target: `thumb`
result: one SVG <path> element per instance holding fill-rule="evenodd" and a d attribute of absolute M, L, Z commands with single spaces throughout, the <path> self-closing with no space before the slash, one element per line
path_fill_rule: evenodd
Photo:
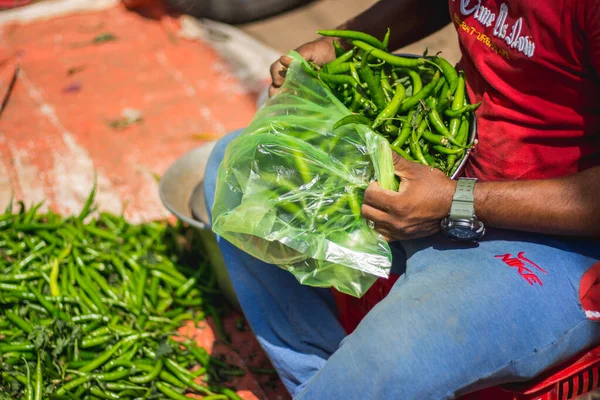
<path fill-rule="evenodd" d="M 392 151 L 394 169 L 395 173 L 398 177 L 402 178 L 406 171 L 410 168 L 411 168 L 413 163 L 411 161 L 407 160 L 396 153 L 396 152 Z"/>

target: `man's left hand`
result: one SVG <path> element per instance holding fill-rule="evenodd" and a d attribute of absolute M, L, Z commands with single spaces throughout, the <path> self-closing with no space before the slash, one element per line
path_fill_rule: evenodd
<path fill-rule="evenodd" d="M 365 193 L 361 213 L 363 217 L 375 223 L 375 230 L 384 236 L 387 241 L 404 240 L 429 236 L 439 231 L 441 220 L 449 214 L 452 200 L 456 187 L 456 183 L 439 170 L 419 163 L 408 161 L 394 153 L 394 166 L 396 175 L 400 178 L 400 184 L 398 192 L 383 189 L 375 182 L 370 184 Z"/>

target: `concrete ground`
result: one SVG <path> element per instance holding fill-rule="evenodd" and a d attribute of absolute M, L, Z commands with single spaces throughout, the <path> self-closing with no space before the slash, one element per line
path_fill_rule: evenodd
<path fill-rule="evenodd" d="M 262 21 L 241 26 L 242 30 L 258 39 L 265 44 L 283 53 L 315 38 L 317 30 L 334 28 L 343 22 L 365 10 L 377 2 L 373 0 L 321 0 L 296 10 Z M 443 56 L 451 62 L 458 62 L 460 55 L 457 42 L 457 36 L 453 27 L 449 25 L 443 29 L 416 43 L 400 50 L 410 53 L 422 53 L 426 47 L 433 53 L 443 51 Z"/>

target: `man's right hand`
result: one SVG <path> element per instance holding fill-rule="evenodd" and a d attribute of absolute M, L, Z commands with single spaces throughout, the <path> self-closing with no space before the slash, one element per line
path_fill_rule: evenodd
<path fill-rule="evenodd" d="M 312 61 L 318 65 L 322 65 L 328 63 L 336 58 L 335 50 L 333 46 L 333 38 L 321 38 L 302 45 L 295 50 L 308 61 Z M 284 55 L 271 65 L 270 71 L 272 79 L 272 83 L 269 89 L 269 97 L 270 97 L 277 93 L 285 80 L 286 72 L 292 61 L 292 59 Z"/>

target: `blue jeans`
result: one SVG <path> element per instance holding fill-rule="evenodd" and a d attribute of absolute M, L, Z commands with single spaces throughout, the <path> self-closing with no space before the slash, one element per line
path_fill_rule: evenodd
<path fill-rule="evenodd" d="M 600 324 L 588 320 L 579 300 L 579 286 L 583 273 L 600 259 L 600 246 L 590 241 L 501 230 L 489 229 L 485 239 L 477 245 L 467 246 L 451 242 L 441 235 L 393 244 L 394 258 L 393 272 L 401 275 L 388 296 L 369 313 L 352 334 L 347 336 L 337 320 L 335 303 L 329 290 L 300 285 L 290 273 L 256 259 L 219 237 L 219 244 L 243 310 L 254 332 L 291 394 L 297 399 L 420 399 L 446 399 L 498 384 L 531 379 L 545 370 L 600 342 Z M 240 131 L 224 138 L 218 143 L 208 161 L 205 182 L 208 210 L 212 208 L 218 167 L 228 144 Z"/>

